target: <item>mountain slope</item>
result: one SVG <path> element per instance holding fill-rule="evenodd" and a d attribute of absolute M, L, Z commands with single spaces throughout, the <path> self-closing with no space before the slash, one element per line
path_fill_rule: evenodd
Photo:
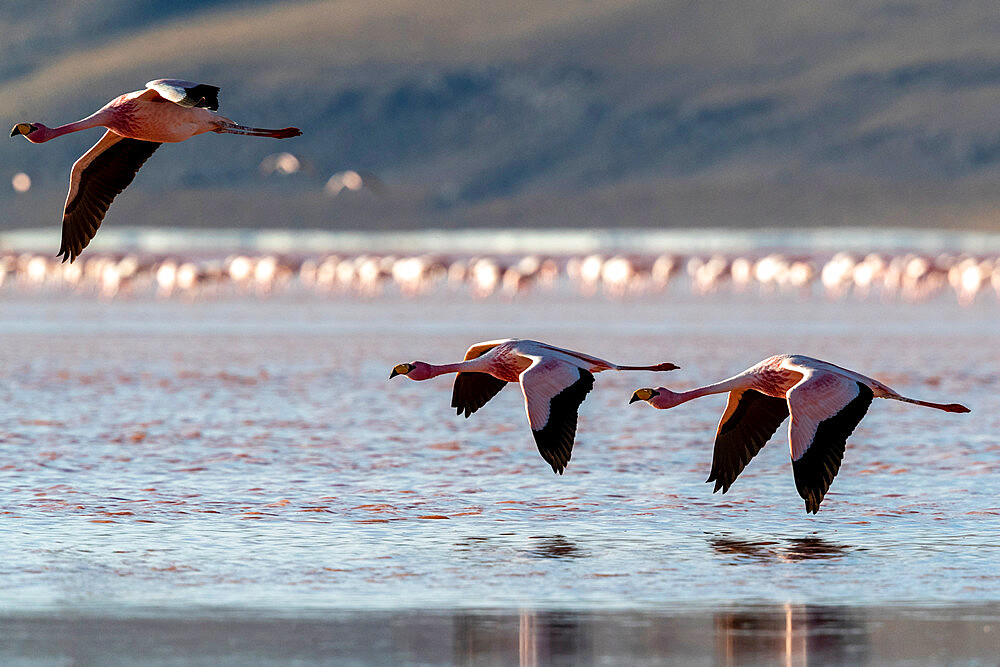
<path fill-rule="evenodd" d="M 53 125 L 86 115 L 115 95 L 161 75 L 191 78 L 223 86 L 221 112 L 241 122 L 263 126 L 299 125 L 306 136 L 282 142 L 210 136 L 159 151 L 108 216 L 164 223 L 172 196 L 195 202 L 232 190 L 240 225 L 557 225 L 827 224 L 872 222 L 997 227 L 992 184 L 1000 174 L 1000 134 L 994 118 L 1000 85 L 999 17 L 989 2 L 763 2 L 671 3 L 600 0 L 558 3 L 488 3 L 344 0 L 336 2 L 216 2 L 170 10 L 167 2 L 137 3 L 95 41 L 95 30 L 69 34 L 56 50 L 39 49 L 33 67 L 13 69 L 0 83 L 0 112 L 12 122 L 33 119 Z M 20 140 L 2 146 L 3 176 L 20 169 L 31 172 L 38 189 L 16 200 L 10 191 L 0 195 L 9 212 L 4 227 L 57 221 L 58 197 L 71 162 L 99 137 L 96 130 L 34 147 Z M 375 170 L 390 186 L 390 199 L 325 200 L 317 192 L 330 172 L 348 168 Z M 256 167 L 265 154 L 291 149 L 315 166 L 314 174 L 263 183 Z M 289 216 L 258 215 L 257 200 L 277 197 Z M 21 20 L 37 25 L 44 16 L 27 13 Z"/>

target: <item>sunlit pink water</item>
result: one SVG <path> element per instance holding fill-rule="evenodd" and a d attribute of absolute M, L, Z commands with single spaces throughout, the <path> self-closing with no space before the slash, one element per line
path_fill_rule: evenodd
<path fill-rule="evenodd" d="M 8 295 L 0 306 L 0 516 L 2 609 L 258 608 L 541 607 L 595 609 L 762 602 L 881 604 L 1000 600 L 1000 303 L 985 299 L 965 309 L 945 299 L 919 304 L 722 295 L 701 298 L 679 293 L 618 302 L 555 293 L 484 302 L 440 294 L 420 299 L 293 296 L 200 302 L 124 300 L 107 303 L 89 297 Z M 783 428 L 724 497 L 706 485 L 714 431 L 726 398 L 706 398 L 665 413 L 627 402 L 634 388 L 662 383 L 681 388 L 726 377 L 778 351 L 810 354 L 876 377 L 909 396 L 969 405 L 971 415 L 955 415 L 877 400 L 849 443 L 843 468 L 818 516 L 807 516 L 794 487 Z M 672 373 L 602 373 L 583 407 L 573 460 L 564 476 L 555 476 L 534 450 L 518 389 L 510 387 L 468 421 L 453 414 L 450 377 L 419 383 L 386 377 L 399 361 L 457 361 L 471 342 L 507 336 L 536 338 L 624 363 L 676 362 L 683 368 Z"/>

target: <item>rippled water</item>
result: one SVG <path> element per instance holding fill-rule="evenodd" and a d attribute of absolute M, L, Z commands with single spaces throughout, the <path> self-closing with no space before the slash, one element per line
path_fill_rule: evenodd
<path fill-rule="evenodd" d="M 437 296 L 417 300 L 290 297 L 191 303 L 55 297 L 8 297 L 0 306 L 0 528 L 6 556 L 0 562 L 1 612 L 256 609 L 293 613 L 329 609 L 525 608 L 574 610 L 651 609 L 761 603 L 878 605 L 1000 602 L 1000 305 L 988 299 L 966 309 L 944 300 L 921 304 L 678 295 L 617 302 L 550 294 L 508 302 Z M 794 487 L 783 428 L 724 497 L 706 484 L 715 427 L 726 397 L 709 397 L 666 412 L 626 403 L 634 388 L 662 383 L 683 388 L 728 376 L 777 351 L 811 354 L 877 377 L 909 396 L 970 405 L 970 415 L 956 415 L 878 400 L 849 442 L 845 463 L 818 515 L 807 516 Z M 683 369 L 669 374 L 603 373 L 583 407 L 573 460 L 564 476 L 553 475 L 534 449 L 517 388 L 509 388 L 467 421 L 450 410 L 450 377 L 422 383 L 386 379 L 393 363 L 414 360 L 457 361 L 471 342 L 505 336 L 534 337 L 624 363 L 677 362 Z"/>

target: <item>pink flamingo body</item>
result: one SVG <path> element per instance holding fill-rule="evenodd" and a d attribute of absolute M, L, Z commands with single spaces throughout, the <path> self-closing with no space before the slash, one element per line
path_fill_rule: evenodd
<path fill-rule="evenodd" d="M 137 171 L 160 144 L 181 142 L 199 134 L 210 132 L 277 138 L 289 138 L 302 134 L 297 128 L 271 129 L 246 127 L 214 112 L 218 109 L 218 87 L 171 79 L 159 79 L 147 83 L 145 89 L 120 95 L 93 114 L 76 122 L 52 128 L 40 123 L 19 123 L 11 130 L 11 137 L 21 134 L 32 143 L 42 143 L 66 134 L 96 127 L 105 127 L 109 131 L 73 165 L 63 218 L 62 244 L 59 253 L 66 260 L 73 261 L 94 237 L 114 197 L 131 183 Z"/>
<path fill-rule="evenodd" d="M 804 500 L 807 512 L 816 513 L 841 464 L 847 439 L 864 416 L 874 398 L 891 399 L 955 413 L 970 412 L 961 404 L 940 404 L 905 397 L 879 381 L 827 362 L 800 355 L 777 355 L 763 361 L 735 376 L 717 383 L 682 392 L 673 392 L 663 387 L 638 389 L 629 402 L 642 400 L 659 409 L 667 409 L 706 395 L 729 392 L 729 400 L 718 427 L 709 482 L 715 482 L 715 491 L 726 492 L 745 467 L 789 415 L 789 444 L 797 490 Z"/>
<path fill-rule="evenodd" d="M 593 356 L 531 340 L 502 339 L 474 344 L 468 350 L 462 362 L 440 365 L 417 361 L 396 365 L 389 377 L 404 375 L 413 380 L 421 381 L 449 373 L 458 373 L 454 385 L 452 406 L 467 418 L 483 406 L 508 383 L 519 383 L 523 393 L 528 420 L 539 451 L 555 472 L 561 474 L 570 460 L 575 436 L 579 407 L 593 386 L 595 373 L 610 370 L 633 370 L 666 371 L 676 369 L 676 365 L 669 363 L 646 366 L 631 366 L 615 364 Z"/>

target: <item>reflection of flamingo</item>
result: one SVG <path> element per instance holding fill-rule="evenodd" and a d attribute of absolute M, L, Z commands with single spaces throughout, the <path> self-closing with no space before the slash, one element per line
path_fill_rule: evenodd
<path fill-rule="evenodd" d="M 587 554 L 582 550 L 573 542 L 560 535 L 555 535 L 551 537 L 537 536 L 533 536 L 529 539 L 538 540 L 528 551 L 528 555 L 541 558 L 560 559 L 571 559 L 583 557 Z"/>
<path fill-rule="evenodd" d="M 727 537 L 712 538 L 709 542 L 714 551 L 721 556 L 731 556 L 735 558 L 764 562 L 833 559 L 844 557 L 851 551 L 849 547 L 831 543 L 813 536 L 793 538 L 783 545 L 778 540 L 750 541 Z"/>
<path fill-rule="evenodd" d="M 295 127 L 276 130 L 242 126 L 213 112 L 218 109 L 218 87 L 171 79 L 148 81 L 146 89 L 121 95 L 87 118 L 55 128 L 49 128 L 40 123 L 19 123 L 11 130 L 11 137 L 20 134 L 33 143 L 41 143 L 68 133 L 100 126 L 109 128 L 103 137 L 73 165 L 63 217 L 62 242 L 59 253 L 63 259 L 73 261 L 93 238 L 114 198 L 131 183 L 140 167 L 163 142 L 182 142 L 198 134 L 213 132 L 277 138 L 295 137 L 302 133 Z"/>
<path fill-rule="evenodd" d="M 805 501 L 806 511 L 816 513 L 841 464 L 847 439 L 867 412 L 873 398 L 886 398 L 957 413 L 970 412 L 961 404 L 937 404 L 904 397 L 878 381 L 823 361 L 799 355 L 778 355 L 765 360 L 730 379 L 681 393 L 675 393 L 665 388 L 642 388 L 634 393 L 630 402 L 642 400 L 657 408 L 666 409 L 705 395 L 729 392 L 729 401 L 718 428 L 709 483 L 715 481 L 715 491 L 726 492 L 744 468 L 790 414 L 789 439 L 794 476 L 799 494 Z"/>
<path fill-rule="evenodd" d="M 540 454 L 560 475 L 570 460 L 576 430 L 578 409 L 593 386 L 595 373 L 607 370 L 634 370 L 667 371 L 679 368 L 673 364 L 665 363 L 649 366 L 628 366 L 615 364 L 598 358 L 531 340 L 503 339 L 474 344 L 466 353 L 464 361 L 452 364 L 434 365 L 419 361 L 395 365 L 390 377 L 404 375 L 414 380 L 426 380 L 446 373 L 458 373 L 454 386 L 452 406 L 467 417 L 482 407 L 509 382 L 520 382 L 529 423 Z"/>

